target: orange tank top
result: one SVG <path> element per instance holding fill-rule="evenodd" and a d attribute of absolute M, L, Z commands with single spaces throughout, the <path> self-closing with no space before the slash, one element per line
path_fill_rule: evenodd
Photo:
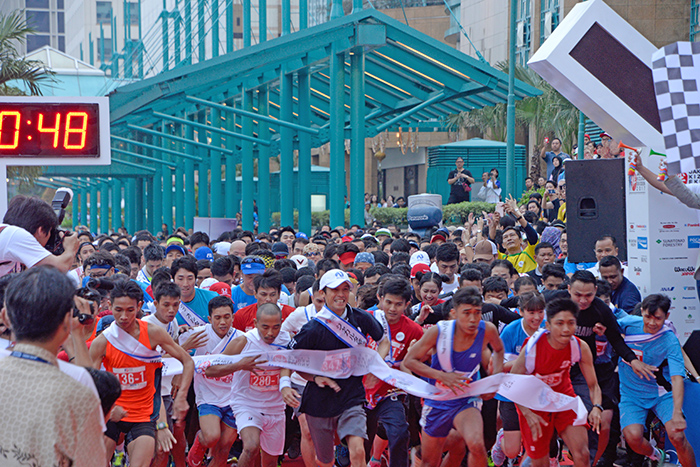
<path fill-rule="evenodd" d="M 129 413 L 122 421 L 139 423 L 140 422 L 149 422 L 154 414 L 154 401 L 156 390 L 156 373 L 162 367 L 161 363 L 144 362 L 129 356 L 115 348 L 111 343 L 107 342 L 105 356 L 103 363 L 106 370 L 116 375 L 120 380 L 122 391 L 121 395 L 115 404 L 124 408 Z M 139 342 L 147 348 L 151 348 L 148 332 L 148 324 L 140 320 L 136 320 L 139 326 Z"/>

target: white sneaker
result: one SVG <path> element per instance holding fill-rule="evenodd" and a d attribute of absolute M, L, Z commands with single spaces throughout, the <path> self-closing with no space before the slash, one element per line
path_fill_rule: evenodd
<path fill-rule="evenodd" d="M 552 467 L 560 467 L 560 464 L 558 459 L 556 458 L 550 458 L 549 461 L 549 466 Z"/>
<path fill-rule="evenodd" d="M 501 445 L 503 438 L 504 434 L 504 430 L 500 429 L 497 434 L 497 438 L 491 450 L 491 455 L 494 465 L 498 466 L 502 466 L 506 460 L 506 456 L 503 450 Z"/>

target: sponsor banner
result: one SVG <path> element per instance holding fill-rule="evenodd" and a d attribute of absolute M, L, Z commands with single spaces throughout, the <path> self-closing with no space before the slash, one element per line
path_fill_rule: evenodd
<path fill-rule="evenodd" d="M 700 247 L 700 235 L 690 235 L 687 240 L 688 248 L 693 249 L 699 249 Z"/>
<path fill-rule="evenodd" d="M 648 248 L 648 241 L 647 237 L 637 237 L 637 248 L 641 250 L 647 250 Z"/>

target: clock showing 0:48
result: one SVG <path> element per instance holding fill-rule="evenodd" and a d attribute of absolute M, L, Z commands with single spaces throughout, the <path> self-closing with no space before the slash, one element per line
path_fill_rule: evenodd
<path fill-rule="evenodd" d="M 0 158 L 5 157 L 100 157 L 99 111 L 98 104 L 79 103 L 9 103 L 0 103 Z"/>

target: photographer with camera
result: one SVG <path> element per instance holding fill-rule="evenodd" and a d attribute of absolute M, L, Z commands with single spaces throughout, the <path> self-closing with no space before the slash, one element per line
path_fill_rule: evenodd
<path fill-rule="evenodd" d="M 10 202 L 6 213 L 0 226 L 0 276 L 13 272 L 19 272 L 22 266 L 29 268 L 39 265 L 44 266 L 52 266 L 64 273 L 68 272 L 72 266 L 79 246 L 77 236 L 58 230 L 59 224 L 58 216 L 49 204 L 36 197 L 28 197 L 21 195 L 16 195 Z"/>

